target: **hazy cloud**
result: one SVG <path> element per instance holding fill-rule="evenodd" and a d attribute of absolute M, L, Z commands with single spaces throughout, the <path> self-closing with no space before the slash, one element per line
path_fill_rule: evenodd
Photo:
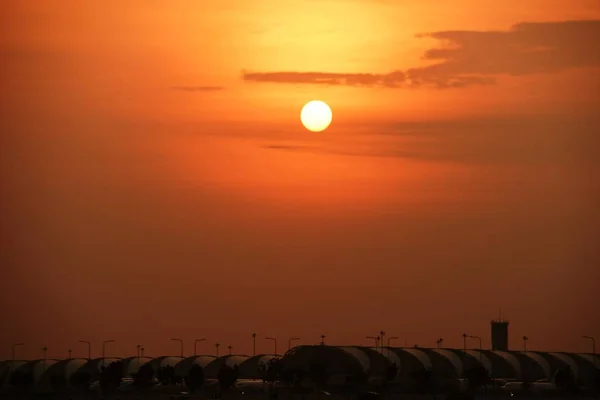
<path fill-rule="evenodd" d="M 243 79 L 247 81 L 298 84 L 320 84 L 395 88 L 428 86 L 442 89 L 494 84 L 496 75 L 521 75 L 541 73 L 554 73 L 569 69 L 600 66 L 600 47 L 596 43 L 595 38 L 600 37 L 600 20 L 571 21 L 531 23 L 520 23 L 505 31 L 442 31 L 419 35 L 421 37 L 430 37 L 446 43 L 446 47 L 427 49 L 422 59 L 439 62 L 431 66 L 391 72 L 387 74 L 280 71 L 276 72 L 243 72 Z"/>
<path fill-rule="evenodd" d="M 191 92 L 211 92 L 224 90 L 226 88 L 219 86 L 176 86 L 172 89 L 177 90 Z"/>
<path fill-rule="evenodd" d="M 316 72 L 251 72 L 243 71 L 243 79 L 247 81 L 284 83 L 299 84 L 316 84 L 357 86 L 380 87 L 388 87 L 392 88 L 399 87 L 405 80 L 405 74 L 400 71 L 396 71 L 386 74 L 358 73 L 338 73 Z"/>

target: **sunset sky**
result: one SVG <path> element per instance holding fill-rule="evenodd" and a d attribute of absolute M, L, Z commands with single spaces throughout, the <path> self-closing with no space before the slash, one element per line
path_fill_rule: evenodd
<path fill-rule="evenodd" d="M 179 353 L 173 337 L 185 339 L 187 355 L 195 338 L 208 338 L 200 352 L 213 353 L 215 341 L 246 355 L 252 352 L 251 332 L 258 332 L 257 352 L 273 351 L 265 336 L 278 337 L 281 351 L 293 335 L 312 345 L 324 333 L 331 344 L 371 344 L 365 337 L 382 330 L 400 338 L 395 344 L 433 346 L 440 336 L 448 347 L 462 347 L 462 332 L 482 337 L 485 348 L 490 346 L 489 321 L 499 313 L 511 321 L 510 347 L 521 348 L 520 336 L 528 335 L 530 349 L 587 352 L 591 348 L 581 335 L 600 337 L 600 249 L 600 94 L 600 2 L 596 0 L 174 0 L 34 1 L 5 0 L 0 15 L 0 359 L 10 358 L 12 343 L 26 342 L 16 355 L 21 358 L 41 357 L 44 344 L 50 357 L 87 356 L 82 340 L 94 342 L 94 356 L 100 356 L 101 340 L 114 339 L 109 355 L 130 356 L 143 343 L 149 356 Z M 301 106 L 316 98 L 330 104 L 334 121 L 324 133 L 309 132 L 299 123 Z"/>

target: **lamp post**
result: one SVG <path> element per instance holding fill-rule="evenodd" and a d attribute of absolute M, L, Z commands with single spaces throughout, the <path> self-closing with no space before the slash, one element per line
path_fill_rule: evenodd
<path fill-rule="evenodd" d="M 437 347 L 438 349 L 442 347 L 443 339 L 444 338 L 438 338 L 440 339 L 436 340 Z"/>
<path fill-rule="evenodd" d="M 232 353 L 232 347 L 230 344 L 228 347 L 228 354 L 231 355 Z"/>
<path fill-rule="evenodd" d="M 379 334 L 380 338 L 380 346 L 382 351 L 383 351 L 384 341 L 385 333 L 382 329 Z"/>
<path fill-rule="evenodd" d="M 291 345 L 292 341 L 300 340 L 300 338 L 298 337 L 293 337 L 288 339 L 288 350 L 292 349 L 291 348 Z"/>
<path fill-rule="evenodd" d="M 367 339 L 370 339 L 375 341 L 375 346 L 374 346 L 376 350 L 378 347 L 378 337 L 372 336 L 366 336 Z"/>
<path fill-rule="evenodd" d="M 114 343 L 114 340 L 110 339 L 112 340 L 109 340 L 103 341 L 102 348 L 102 364 L 104 367 L 105 362 L 106 346 L 109 343 Z"/>
<path fill-rule="evenodd" d="M 81 341 L 80 339 L 79 343 L 87 344 L 88 350 L 88 360 L 91 360 L 91 342 L 87 341 Z"/>
<path fill-rule="evenodd" d="M 253 343 L 253 356 L 257 355 L 256 354 L 256 333 L 252 333 Z"/>
<path fill-rule="evenodd" d="M 144 347 L 140 347 L 140 353 L 141 357 L 144 357 L 145 348 Z"/>
<path fill-rule="evenodd" d="M 181 339 L 173 338 L 172 341 L 176 341 L 180 343 L 180 357 L 183 358 L 184 354 L 183 348 L 184 344 L 183 340 Z"/>
<path fill-rule="evenodd" d="M 463 333 L 463 348 L 466 353 L 467 350 L 467 338 L 470 336 L 465 333 Z"/>
<path fill-rule="evenodd" d="M 207 340 L 204 338 L 200 339 L 196 339 L 194 342 L 194 356 L 198 355 L 197 354 L 197 343 Z"/>
<path fill-rule="evenodd" d="M 523 336 L 522 338 L 523 342 L 523 346 L 524 352 L 527 352 L 527 343 L 529 339 L 528 336 Z"/>
<path fill-rule="evenodd" d="M 319 337 L 321 337 L 321 345 L 325 345 L 325 341 L 326 335 L 323 334 Z"/>
<path fill-rule="evenodd" d="M 48 349 L 45 345 L 43 348 L 42 346 L 43 355 L 43 359 L 44 363 L 43 364 L 44 371 L 46 370 L 47 360 L 47 351 Z"/>
<path fill-rule="evenodd" d="M 469 338 L 476 339 L 479 341 L 479 360 L 481 363 L 482 351 L 482 341 L 480 337 L 476 336 L 470 335 Z"/>
<path fill-rule="evenodd" d="M 220 344 L 218 343 L 215 344 L 216 352 L 216 357 L 220 356 L 219 355 L 219 348 Z"/>
<path fill-rule="evenodd" d="M 267 337 L 264 339 L 271 340 L 274 342 L 274 353 L 275 355 L 279 354 L 277 352 L 277 339 L 272 337 Z"/>
<path fill-rule="evenodd" d="M 71 360 L 72 358 L 72 351 L 70 348 L 68 351 L 68 359 Z"/>
<path fill-rule="evenodd" d="M 584 336 L 581 338 L 589 340 L 592 342 L 592 355 L 593 365 L 596 366 L 596 351 L 595 342 L 595 338 L 591 336 Z"/>
<path fill-rule="evenodd" d="M 17 343 L 12 345 L 12 356 L 11 365 L 13 368 L 14 370 L 14 366 L 15 358 L 16 348 L 20 346 L 24 346 L 24 343 Z"/>

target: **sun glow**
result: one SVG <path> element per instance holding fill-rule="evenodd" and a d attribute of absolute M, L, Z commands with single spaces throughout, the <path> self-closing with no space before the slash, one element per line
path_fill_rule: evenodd
<path fill-rule="evenodd" d="M 328 128 L 332 120 L 332 112 L 329 106 L 324 102 L 316 100 L 313 100 L 304 105 L 301 112 L 300 119 L 305 128 L 313 132 L 319 132 Z"/>

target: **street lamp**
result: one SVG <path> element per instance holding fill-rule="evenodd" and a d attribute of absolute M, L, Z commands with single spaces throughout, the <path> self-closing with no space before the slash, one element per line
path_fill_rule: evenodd
<path fill-rule="evenodd" d="M 470 334 L 469 338 L 476 339 L 479 341 L 479 359 L 481 362 L 482 354 L 482 341 L 480 337 L 471 335 Z"/>
<path fill-rule="evenodd" d="M 80 343 L 87 344 L 88 348 L 88 360 L 91 360 L 91 342 L 87 341 L 80 341 L 82 340 L 78 341 Z"/>
<path fill-rule="evenodd" d="M 463 346 L 465 353 L 467 350 L 467 338 L 470 336 L 465 333 L 463 333 Z"/>
<path fill-rule="evenodd" d="M 24 343 L 17 343 L 12 345 L 12 359 L 11 364 L 14 370 L 14 363 L 15 359 L 16 347 L 20 346 L 24 346 Z"/>
<path fill-rule="evenodd" d="M 395 336 L 391 337 L 390 336 L 387 340 L 387 346 L 388 348 L 391 347 L 390 344 L 392 340 L 399 339 L 399 337 Z"/>
<path fill-rule="evenodd" d="M 277 339 L 272 337 L 267 337 L 264 339 L 268 340 L 272 340 L 274 343 L 274 353 L 275 355 L 279 354 L 277 352 Z"/>
<path fill-rule="evenodd" d="M 230 344 L 228 347 L 228 352 L 230 356 L 232 353 L 232 347 Z"/>
<path fill-rule="evenodd" d="M 172 341 L 176 341 L 180 343 L 180 355 L 182 359 L 184 355 L 184 353 L 183 349 L 184 343 L 182 339 L 173 338 Z"/>
<path fill-rule="evenodd" d="M 43 353 L 44 368 L 44 372 L 46 370 L 47 360 L 47 351 L 48 349 L 45 345 L 42 349 Z"/>
<path fill-rule="evenodd" d="M 103 341 L 102 350 L 102 357 L 104 360 L 105 356 L 106 350 L 106 345 L 109 343 L 113 343 L 116 341 L 112 340 L 105 340 L 107 341 Z M 103 360 L 103 364 L 104 366 L 104 362 Z"/>
<path fill-rule="evenodd" d="M 141 357 L 144 357 L 144 353 L 145 349 L 144 347 L 140 347 L 140 353 Z"/>
<path fill-rule="evenodd" d="M 288 350 L 292 349 L 291 348 L 291 342 L 296 340 L 300 340 L 300 338 L 298 337 L 293 337 L 288 340 Z"/>
<path fill-rule="evenodd" d="M 383 350 L 384 342 L 385 333 L 382 329 L 379 334 L 380 338 L 380 344 L 381 350 Z"/>
<path fill-rule="evenodd" d="M 325 341 L 326 335 L 322 334 L 324 335 L 319 336 L 321 337 L 321 345 L 325 345 Z"/>
<path fill-rule="evenodd" d="M 68 359 L 71 360 L 72 358 L 72 351 L 70 348 L 68 351 Z"/>
<path fill-rule="evenodd" d="M 529 340 L 528 336 L 524 336 L 522 337 L 523 341 L 524 352 L 527 352 L 527 341 Z"/>
<path fill-rule="evenodd" d="M 198 355 L 197 354 L 197 343 L 207 340 L 204 338 L 200 339 L 196 339 L 194 342 L 194 356 Z"/>
<path fill-rule="evenodd" d="M 253 343 L 253 356 L 257 355 L 256 354 L 256 333 L 252 333 Z"/>
<path fill-rule="evenodd" d="M 216 355 L 218 358 L 219 354 L 219 348 L 220 344 L 218 343 L 215 344 L 216 351 Z"/>
<path fill-rule="evenodd" d="M 591 336 L 584 336 L 581 338 L 589 340 L 592 342 L 592 353 L 593 365 L 596 366 L 596 351 L 595 342 L 595 338 Z"/>
<path fill-rule="evenodd" d="M 375 349 L 377 349 L 379 344 L 378 341 L 379 341 L 379 337 L 371 336 L 366 336 L 367 339 L 370 339 L 375 341 Z"/>
<path fill-rule="evenodd" d="M 436 340 L 437 348 L 441 348 L 443 342 L 443 338 L 438 338 L 440 339 Z"/>

